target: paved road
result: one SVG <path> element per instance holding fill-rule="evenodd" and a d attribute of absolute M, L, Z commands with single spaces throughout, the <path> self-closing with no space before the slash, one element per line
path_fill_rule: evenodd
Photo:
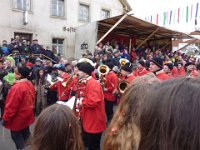
<path fill-rule="evenodd" d="M 15 150 L 16 149 L 14 144 L 12 140 L 10 135 L 10 131 L 4 128 L 0 125 L 0 150 Z"/>
<path fill-rule="evenodd" d="M 0 125 L 0 150 L 16 150 L 15 146 L 11 138 L 10 131 L 8 129 L 4 128 Z M 34 124 L 29 128 L 32 130 L 33 130 L 33 128 Z"/>

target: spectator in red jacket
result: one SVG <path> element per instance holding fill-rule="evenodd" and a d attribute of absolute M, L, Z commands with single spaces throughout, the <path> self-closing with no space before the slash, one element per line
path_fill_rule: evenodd
<path fill-rule="evenodd" d="M 26 141 L 29 138 L 30 134 L 29 125 L 31 125 L 34 121 L 34 112 L 33 112 L 35 96 L 35 89 L 31 82 L 27 80 L 28 75 L 29 77 L 30 71 L 28 68 L 24 67 L 19 67 L 17 68 L 16 68 L 14 73 L 15 77 L 18 81 L 12 86 L 8 93 L 6 100 L 5 107 L 2 124 L 5 126 L 3 127 L 10 129 L 11 133 L 11 137 L 15 144 L 17 149 L 23 149 Z"/>
<path fill-rule="evenodd" d="M 137 68 L 135 72 L 134 73 L 135 76 L 142 76 L 150 72 L 147 70 L 146 70 L 145 66 L 145 62 L 143 60 L 139 60 L 137 64 Z"/>
<path fill-rule="evenodd" d="M 163 60 L 159 57 L 155 57 L 151 60 L 150 65 L 150 71 L 154 73 L 158 79 L 162 80 L 166 80 L 170 78 L 169 77 L 163 70 Z"/>
<path fill-rule="evenodd" d="M 178 63 L 177 70 L 178 68 L 178 76 L 181 77 L 185 77 L 186 76 L 185 69 L 186 68 L 184 68 L 182 63 Z"/>
<path fill-rule="evenodd" d="M 102 88 L 99 82 L 91 77 L 92 72 L 94 68 L 90 62 L 86 59 L 84 59 L 84 61 L 78 63 L 77 66 L 79 71 L 78 72 L 79 81 L 81 81 L 85 83 L 85 89 L 82 95 L 82 99 L 80 102 L 80 108 L 81 106 L 80 115 L 83 129 L 84 143 L 86 147 L 90 150 L 100 150 L 100 144 L 101 136 L 106 127 L 106 117 L 105 112 L 104 97 Z"/>

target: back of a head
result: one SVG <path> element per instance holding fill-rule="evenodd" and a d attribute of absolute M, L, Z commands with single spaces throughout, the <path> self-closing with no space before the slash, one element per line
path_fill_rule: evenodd
<path fill-rule="evenodd" d="M 196 79 L 188 78 L 181 78 L 164 82 L 157 86 L 148 93 L 145 97 L 144 102 L 141 107 L 140 112 L 141 114 L 140 119 L 140 123 L 139 127 L 141 132 L 141 140 L 139 146 L 139 150 L 195 150 L 200 149 L 200 122 L 199 118 L 200 114 L 200 103 L 199 99 L 200 95 L 200 80 Z"/>
<path fill-rule="evenodd" d="M 137 119 L 139 115 L 138 111 L 140 107 L 143 103 L 144 96 L 154 85 L 159 84 L 160 84 L 159 80 L 150 74 L 151 75 L 146 75 L 139 77 L 136 78 L 129 86 L 121 98 L 120 103 L 107 130 L 107 131 L 104 142 L 103 147 L 104 150 L 122 150 L 120 149 L 129 150 L 136 150 L 138 147 L 139 143 L 140 135 L 138 127 L 138 121 Z"/>
<path fill-rule="evenodd" d="M 31 149 L 34 150 L 83 150 L 83 145 L 81 137 L 81 133 L 78 120 L 77 119 L 71 110 L 66 106 L 58 104 L 55 104 L 45 109 L 39 116 L 36 122 L 31 141 Z"/>

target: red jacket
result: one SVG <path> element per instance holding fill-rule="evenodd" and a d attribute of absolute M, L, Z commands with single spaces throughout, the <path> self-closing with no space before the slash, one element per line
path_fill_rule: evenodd
<path fill-rule="evenodd" d="M 172 71 L 171 69 L 171 72 L 173 76 L 174 77 L 178 77 L 178 69 L 176 67 L 173 67 Z"/>
<path fill-rule="evenodd" d="M 27 127 L 33 123 L 34 121 L 34 112 L 33 112 L 35 97 L 35 89 L 31 82 L 27 80 L 22 79 L 14 84 L 9 91 L 7 96 L 6 99 L 4 115 L 3 116 L 3 120 L 6 122 L 5 127 L 11 130 L 12 131 L 18 131 L 23 129 Z"/>
<path fill-rule="evenodd" d="M 104 98 L 109 101 L 115 101 L 116 99 L 116 97 L 114 95 L 114 91 L 117 89 L 118 85 L 118 78 L 116 74 L 112 71 L 110 71 L 105 77 L 105 87 L 106 89 L 107 87 L 108 91 L 104 91 Z"/>
<path fill-rule="evenodd" d="M 136 77 L 132 74 L 130 74 L 125 80 L 130 84 L 135 78 Z"/>
<path fill-rule="evenodd" d="M 57 92 L 58 100 L 63 101 L 63 100 L 67 100 L 69 99 L 70 91 L 70 89 L 71 91 L 70 86 L 66 86 L 66 87 L 63 86 L 61 81 L 59 81 L 54 84 L 50 86 L 51 91 L 52 90 L 56 90 L 57 88 Z M 63 73 L 60 77 L 64 79 L 63 82 L 66 82 L 69 78 L 70 77 L 67 73 Z"/>
<path fill-rule="evenodd" d="M 178 76 L 181 77 L 185 77 L 186 75 L 184 67 L 181 67 L 178 71 Z"/>
<path fill-rule="evenodd" d="M 157 72 L 156 73 L 156 77 L 160 80 L 165 80 L 170 79 L 168 75 L 162 70 Z"/>
<path fill-rule="evenodd" d="M 135 72 L 134 70 L 134 75 L 137 76 L 142 76 L 150 72 L 144 68 L 140 70 L 138 68 Z"/>
<path fill-rule="evenodd" d="M 90 133 L 98 133 L 103 132 L 106 128 L 106 120 L 105 109 L 104 98 L 102 88 L 99 82 L 91 77 L 90 77 L 86 83 L 85 87 L 86 85 L 85 91 L 83 94 L 82 106 L 81 109 L 80 114 L 84 131 Z"/>

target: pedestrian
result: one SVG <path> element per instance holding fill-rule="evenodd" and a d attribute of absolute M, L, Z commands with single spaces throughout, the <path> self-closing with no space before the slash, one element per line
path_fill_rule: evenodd
<path fill-rule="evenodd" d="M 36 94 L 36 114 L 39 115 L 43 109 L 45 109 L 47 105 L 47 89 L 45 87 L 46 83 L 47 85 L 45 70 L 41 68 L 37 71 L 35 84 Z"/>
<path fill-rule="evenodd" d="M 3 117 L 2 124 L 5 128 L 9 129 L 11 133 L 11 137 L 15 144 L 17 150 L 23 149 L 25 146 L 25 144 L 30 135 L 29 125 L 31 125 L 34 121 L 34 112 L 33 112 L 35 96 L 35 91 L 34 87 L 31 82 L 26 79 L 29 75 L 30 71 L 28 68 L 24 67 L 17 67 L 19 68 L 15 68 L 14 73 L 16 81 L 9 91 L 7 96 L 6 99 L 5 107 Z"/>
<path fill-rule="evenodd" d="M 35 126 L 33 130 L 33 135 L 31 139 L 30 146 L 31 150 L 83 150 L 83 144 L 81 136 L 81 131 L 78 119 L 76 117 L 73 113 L 67 106 L 58 104 L 55 104 L 45 109 L 39 116 L 35 124 Z"/>

